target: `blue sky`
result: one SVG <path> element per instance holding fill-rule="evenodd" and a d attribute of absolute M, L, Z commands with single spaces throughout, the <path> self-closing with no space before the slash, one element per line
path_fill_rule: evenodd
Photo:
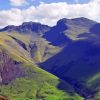
<path fill-rule="evenodd" d="M 50 3 L 57 2 L 66 2 L 70 4 L 75 4 L 77 0 L 27 0 L 29 3 L 29 5 L 25 5 L 17 7 L 18 8 L 24 9 L 25 8 L 29 7 L 31 5 L 38 6 L 40 2 Z M 11 9 L 9 8 L 15 7 L 11 5 L 10 0 L 0 0 L 0 10 L 7 9 Z M 78 0 L 78 3 L 84 4 L 82 3 L 87 3 L 91 0 Z"/>

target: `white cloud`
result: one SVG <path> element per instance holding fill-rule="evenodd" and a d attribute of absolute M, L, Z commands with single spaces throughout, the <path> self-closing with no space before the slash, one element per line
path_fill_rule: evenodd
<path fill-rule="evenodd" d="M 11 5 L 16 6 L 21 6 L 27 4 L 28 4 L 27 0 L 10 0 Z"/>
<path fill-rule="evenodd" d="M 21 13 L 22 13 L 21 10 L 17 9 L 10 9 L 12 10 L 4 11 L 6 10 L 0 11 L 0 26 L 3 27 L 7 25 L 18 25 L 23 22 L 23 17 Z"/>
<path fill-rule="evenodd" d="M 32 6 L 28 8 L 23 10 L 17 9 L 6 10 L 0 11 L 0 26 L 4 26 L 13 24 L 14 25 L 18 25 L 22 23 L 23 22 L 27 21 L 31 21 L 40 22 L 44 24 L 52 25 L 56 24 L 56 21 L 60 19 L 66 17 L 64 18 L 69 18 L 84 17 L 100 22 L 100 1 L 98 0 L 90 0 L 92 1 L 87 4 L 68 4 L 64 2 L 55 3 L 47 4 L 42 2 L 39 6 L 35 7 L 36 6 Z"/>

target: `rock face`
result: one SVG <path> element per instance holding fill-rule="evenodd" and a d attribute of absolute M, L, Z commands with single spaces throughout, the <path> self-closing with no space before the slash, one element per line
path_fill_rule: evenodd
<path fill-rule="evenodd" d="M 9 57 L 9 56 L 5 50 L 1 50 L 3 51 L 0 51 L 0 82 L 1 84 L 5 84 L 5 85 L 9 83 L 13 80 L 14 80 L 19 77 L 23 77 L 25 75 L 24 68 L 23 69 L 20 63 L 15 61 Z"/>

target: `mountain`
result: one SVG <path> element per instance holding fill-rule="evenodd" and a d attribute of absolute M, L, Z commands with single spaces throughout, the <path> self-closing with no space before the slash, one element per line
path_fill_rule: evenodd
<path fill-rule="evenodd" d="M 30 41 L 30 39 L 27 35 L 17 34 L 19 33 L 14 33 L 14 35 L 12 35 L 8 33 L 0 33 L 0 95 L 3 95 L 8 97 L 9 99 L 14 100 L 32 100 L 50 100 L 50 98 L 54 99 L 62 99 L 60 100 L 69 99 L 67 98 L 71 99 L 75 98 L 75 100 L 79 99 L 83 100 L 82 97 L 81 97 L 76 93 L 74 91 L 70 84 L 69 84 L 53 75 L 39 68 L 34 62 L 28 50 L 26 49 L 29 41 Z M 25 47 L 24 45 L 24 47 L 19 43 L 22 43 L 27 46 Z"/>
<path fill-rule="evenodd" d="M 70 39 L 70 41 L 68 40 L 65 41 L 67 42 L 64 42 L 64 48 L 58 53 L 52 57 L 48 59 L 40 64 L 40 67 L 47 71 L 48 71 L 53 74 L 64 80 L 65 80 L 74 86 L 75 86 L 76 91 L 77 91 L 82 95 L 86 97 L 87 97 L 88 93 L 90 95 L 92 95 L 92 97 L 89 96 L 88 98 L 96 98 L 94 97 L 97 93 L 99 96 L 100 88 L 100 65 L 99 61 L 100 57 L 100 41 L 99 43 L 100 37 L 100 33 L 99 28 L 100 30 L 100 24 L 93 21 L 89 20 L 85 18 L 79 18 L 75 19 L 70 19 L 72 20 L 66 19 L 59 20 L 56 27 L 60 24 L 61 26 L 62 24 L 68 27 L 59 33 L 61 35 L 61 34 Z M 50 33 L 46 33 L 44 36 L 50 41 L 48 38 L 49 36 L 49 39 L 51 35 Z M 77 89 L 76 88 L 78 84 L 78 88 L 80 87 L 84 87 L 80 90 L 84 93 L 79 92 L 81 91 Z M 55 41 L 57 44 L 56 40 L 57 40 L 55 37 Z M 57 31 L 56 35 L 58 33 Z M 52 29 L 51 32 L 52 34 Z M 61 39 L 60 36 L 59 38 Z M 63 42 L 61 42 L 62 43 L 63 45 Z M 55 32 L 54 30 L 53 32 Z M 59 46 L 58 44 L 57 46 Z M 74 83 L 73 81 L 74 79 Z"/>
<path fill-rule="evenodd" d="M 43 33 L 44 33 L 50 29 L 51 28 L 47 25 L 43 25 L 39 23 L 33 22 L 24 22 L 22 25 L 18 26 L 13 26 L 15 25 L 8 26 L 0 30 L 1 33 L 2 31 L 5 32 L 14 32 L 15 31 L 16 32 L 26 34 L 24 33 L 28 34 L 31 33 L 29 34 L 34 33 L 34 35 L 43 35 Z"/>
<path fill-rule="evenodd" d="M 14 33 L 23 34 L 21 35 L 26 35 L 30 38 L 30 42 L 29 45 L 31 49 L 32 50 L 28 49 L 29 52 L 30 50 L 31 56 L 35 61 L 36 63 L 38 62 L 42 62 L 46 60 L 56 53 L 60 51 L 61 48 L 53 46 L 54 45 L 49 45 L 48 41 L 47 41 L 43 38 L 42 37 L 45 33 L 45 32 L 50 30 L 51 26 L 50 28 L 49 26 L 34 22 L 24 22 L 22 25 L 18 26 L 11 25 L 4 28 L 0 30 L 0 32 L 6 32 L 10 34 L 14 37 L 17 35 Z"/>
<path fill-rule="evenodd" d="M 56 26 L 52 27 L 49 31 L 45 32 L 44 36 L 42 37 L 44 38 L 48 41 L 51 42 L 49 43 L 55 46 L 62 46 L 66 45 L 71 42 L 71 41 L 76 40 L 79 38 L 86 38 L 85 35 L 81 37 L 82 34 L 88 33 L 90 28 L 97 23 L 95 22 L 90 20 L 82 17 L 83 18 L 69 19 L 64 18 L 58 21 Z M 87 35 L 88 37 L 88 34 Z"/>
<path fill-rule="evenodd" d="M 61 87 L 64 86 L 64 87 L 67 92 L 67 96 L 71 99 L 71 95 L 73 99 L 74 100 L 81 100 L 82 98 L 90 100 L 92 99 L 95 100 L 99 100 L 100 96 L 100 65 L 99 61 L 100 55 L 100 34 L 99 36 L 100 30 L 100 23 L 81 17 L 81 18 L 70 19 L 64 18 L 59 20 L 55 26 L 50 27 L 46 25 L 43 25 L 39 23 L 30 22 L 26 22 L 19 26 L 8 26 L 0 30 L 1 34 L 7 35 L 5 36 L 1 36 L 1 41 L 3 37 L 7 37 L 8 40 L 9 36 L 13 41 L 9 42 L 9 41 L 3 44 L 8 44 L 4 47 L 8 47 L 10 52 L 13 52 L 14 55 L 17 54 L 22 58 L 24 58 L 31 61 L 34 66 L 38 66 L 37 69 L 41 70 L 40 72 L 36 71 L 40 76 L 37 75 L 35 78 L 34 74 L 32 77 L 34 76 L 33 80 L 38 76 L 41 81 L 44 79 L 44 83 L 46 81 L 45 78 L 46 74 L 45 75 L 39 74 L 46 71 L 50 73 L 52 73 L 48 75 L 52 76 L 51 74 L 56 75 L 53 77 L 57 76 L 58 78 L 57 82 L 59 79 L 64 81 L 65 85 L 62 84 Z M 18 64 L 19 65 L 22 63 L 18 57 L 17 59 L 18 61 L 14 60 L 14 64 Z M 14 41 L 20 46 L 16 48 L 15 43 L 13 46 Z M 18 74 L 20 77 L 20 71 L 22 72 L 19 66 L 18 69 L 19 74 Z M 17 70 L 17 69 L 13 69 L 16 70 L 12 75 L 17 73 Z M 65 97 L 60 95 L 61 100 L 63 100 L 62 97 Z M 81 96 L 76 96 L 76 94 L 78 94 Z M 69 91 L 74 95 L 72 96 Z M 38 85 L 39 79 L 37 82 L 36 78 L 37 83 Z M 42 99 L 45 100 L 50 100 L 48 99 Z M 21 77 L 24 75 L 21 72 L 22 76 Z M 11 48 L 8 46 L 11 45 Z M 56 87 L 53 84 L 54 88 Z M 50 78 L 48 77 L 50 76 L 46 77 L 46 78 Z M 27 65 L 26 68 L 28 69 Z M 39 69 L 42 68 L 43 70 Z M 49 84 L 53 83 L 51 82 L 52 83 L 47 83 Z M 59 89 L 56 90 L 59 91 Z M 14 51 L 17 50 L 16 52 Z M 43 79 L 42 76 L 44 77 Z M 15 76 L 14 79 L 16 78 Z M 66 89 L 65 87 L 66 84 Z"/>

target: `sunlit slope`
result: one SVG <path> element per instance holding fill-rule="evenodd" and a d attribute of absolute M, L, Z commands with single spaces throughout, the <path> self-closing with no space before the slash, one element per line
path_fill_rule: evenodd
<path fill-rule="evenodd" d="M 50 98 L 57 100 L 61 99 L 61 100 L 74 98 L 74 100 L 83 100 L 82 98 L 75 93 L 74 92 L 73 88 L 71 88 L 71 86 L 63 81 L 62 81 L 53 75 L 50 74 L 37 67 L 36 66 L 33 61 L 33 60 L 30 56 L 30 54 L 27 48 L 27 46 L 29 42 L 30 37 L 26 36 L 23 36 L 19 34 L 14 33 L 13 35 L 6 33 L 1 33 L 0 36 L 0 83 L 2 84 L 0 87 L 0 94 L 3 95 L 7 96 L 12 100 L 20 100 L 18 99 L 24 100 L 28 99 L 29 100 L 41 100 L 39 99 L 46 100 L 50 100 Z M 26 49 L 20 44 L 21 42 L 25 44 L 26 45 Z M 62 91 L 65 90 L 66 90 L 66 92 Z M 21 41 L 18 41 L 19 39 Z M 16 40 L 17 38 L 18 40 Z"/>

